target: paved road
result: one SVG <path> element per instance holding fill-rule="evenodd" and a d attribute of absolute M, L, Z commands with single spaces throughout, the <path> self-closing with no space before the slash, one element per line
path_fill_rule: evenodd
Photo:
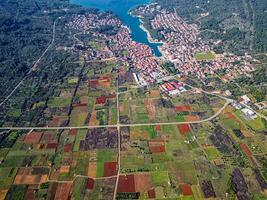
<path fill-rule="evenodd" d="M 41 60 L 49 49 L 53 44 L 55 40 L 55 34 L 56 24 L 57 20 L 61 18 L 62 17 L 58 17 L 54 22 L 53 24 L 53 28 L 52 39 L 48 46 L 44 51 L 40 57 L 35 61 L 32 67 L 24 77 L 6 97 L 0 104 L 1 107 L 15 92 L 22 84 L 29 74 L 36 69 Z"/>
<path fill-rule="evenodd" d="M 120 167 L 121 155 L 121 146 L 120 135 L 121 137 L 120 132 L 120 118 L 119 101 L 119 77 L 117 73 L 116 84 L 116 99 L 117 115 L 117 123 L 118 139 L 118 156 L 117 161 L 118 165 L 117 163 L 118 168 L 117 173 L 115 187 L 113 196 L 113 200 L 116 200 L 117 191 L 119 179 L 120 174 L 120 170 L 121 166 Z"/>
<path fill-rule="evenodd" d="M 188 124 L 195 124 L 204 122 L 209 121 L 213 119 L 219 115 L 232 101 L 231 100 L 227 100 L 223 107 L 218 110 L 214 115 L 208 118 L 201 120 L 192 121 L 180 122 L 167 122 L 149 123 L 123 124 L 105 125 L 86 126 L 67 127 L 0 127 L 0 130 L 32 130 L 30 129 L 39 130 L 55 130 L 74 129 L 83 129 L 102 128 L 107 128 L 128 127 L 141 126 L 160 125 L 169 125 Z"/>

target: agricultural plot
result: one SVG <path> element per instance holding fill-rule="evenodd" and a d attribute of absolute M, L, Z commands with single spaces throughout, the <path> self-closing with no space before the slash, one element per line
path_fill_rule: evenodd
<path fill-rule="evenodd" d="M 261 167 L 261 163 L 265 162 L 262 154 L 266 154 L 266 149 L 259 138 L 263 139 L 264 136 L 238 137 L 233 133 L 232 129 L 225 129 L 220 126 L 225 124 L 224 117 L 233 118 L 233 116 L 228 113 L 223 117 L 218 118 L 217 125 L 211 122 L 189 125 L 165 125 L 134 127 L 124 127 L 121 131 L 122 138 L 121 155 L 121 172 L 126 175 L 120 177 L 117 197 L 137 197 L 145 199 L 154 198 L 201 199 L 219 197 L 224 198 L 227 191 L 231 190 L 229 183 L 233 178 L 231 174 L 237 168 L 242 169 L 241 173 L 245 180 L 251 195 L 257 194 L 262 188 L 266 188 L 264 177 L 262 174 L 266 170 Z M 251 170 L 245 170 L 251 168 L 256 165 L 262 170 L 260 174 L 258 173 L 259 178 L 255 180 L 255 173 Z M 137 176 L 143 176 L 143 183 L 141 190 L 136 185 L 138 181 Z M 233 196 L 236 195 L 233 190 Z"/>
<path fill-rule="evenodd" d="M 25 198 L 32 196 L 36 199 L 42 198 L 49 199 L 68 199 L 72 195 L 71 191 L 73 186 L 72 181 L 84 176 L 93 179 L 99 177 L 107 177 L 107 180 L 101 181 L 96 181 L 94 189 L 88 182 L 83 189 L 90 192 L 89 199 L 93 199 L 98 195 L 103 186 L 113 179 L 109 178 L 118 174 L 118 163 L 117 159 L 118 155 L 118 136 L 117 129 L 102 129 L 75 129 L 60 131 L 31 131 L 27 133 L 9 132 L 0 142 L 1 157 L 0 170 L 0 187 L 1 195 L 11 199 L 15 198 L 16 194 L 11 191 L 16 190 L 20 191 L 20 195 Z M 115 178 L 107 189 L 107 195 L 113 192 Z M 55 181 L 63 181 L 59 183 Z"/>
<path fill-rule="evenodd" d="M 188 122 L 199 121 L 210 117 L 216 113 L 223 105 L 225 101 L 217 97 L 200 93 L 196 94 L 188 91 L 188 93 L 183 93 L 175 97 L 171 97 L 159 90 L 153 89 L 147 90 L 149 89 L 140 88 L 138 89 L 132 89 L 128 91 L 121 93 L 119 96 L 120 107 L 119 108 L 121 119 L 120 118 L 121 123 L 143 123 L 172 122 Z"/>
<path fill-rule="evenodd" d="M 142 127 L 136 127 L 124 128 L 121 133 L 123 138 L 121 156 L 121 172 L 129 175 L 120 177 L 119 182 L 120 189 L 118 192 L 117 196 L 120 197 L 124 195 L 136 195 L 142 198 L 161 198 L 166 197 L 173 198 L 177 198 L 181 195 L 181 191 L 179 188 L 179 183 L 186 183 L 194 185 L 197 184 L 196 172 L 193 163 L 193 154 L 189 152 L 189 147 L 193 141 L 188 141 L 188 138 L 183 137 L 179 132 L 177 126 L 144 126 Z M 140 184 L 139 181 L 140 177 L 142 177 L 142 187 L 136 187 Z"/>
<path fill-rule="evenodd" d="M 267 161 L 265 156 L 267 149 L 263 141 L 265 136 L 254 134 L 249 137 L 238 137 L 238 133 L 234 133 L 232 127 L 225 126 L 225 118 L 234 119 L 229 113 L 229 109 L 216 119 L 216 124 L 212 122 L 206 122 L 198 124 L 191 124 L 121 127 L 121 135 L 120 174 L 118 180 L 117 199 L 139 199 L 163 198 L 186 199 L 224 198 L 226 193 L 232 191 L 231 195 L 235 196 L 235 190 L 228 185 L 237 178 L 243 178 L 249 189 L 247 193 L 252 196 L 264 190 L 266 169 L 263 164 Z M 97 129 L 75 129 L 60 131 L 33 131 L 26 133 L 11 132 L 3 138 L 0 144 L 2 161 L 0 165 L 0 193 L 10 199 L 18 195 L 29 198 L 33 196 L 35 200 L 40 198 L 49 199 L 67 199 L 71 198 L 78 199 L 112 199 L 118 170 L 118 136 L 117 129 L 111 128 L 101 128 Z M 240 173 L 235 170 L 240 168 Z"/>
<path fill-rule="evenodd" d="M 76 178 L 74 182 L 73 189 L 71 197 L 72 198 L 76 200 L 86 200 L 105 199 L 109 200 L 113 199 L 114 188 L 116 180 L 116 178 L 112 178 L 99 180 L 96 180 L 88 178 Z"/>
<path fill-rule="evenodd" d="M 241 139 L 254 137 L 253 136 L 258 133 L 261 133 L 267 128 L 265 120 L 259 117 L 257 117 L 254 119 L 252 119 L 247 116 L 240 110 L 234 109 L 233 107 L 229 106 L 225 112 L 220 115 L 220 118 L 223 123 L 223 125 L 226 129 L 231 130 L 235 136 Z"/>

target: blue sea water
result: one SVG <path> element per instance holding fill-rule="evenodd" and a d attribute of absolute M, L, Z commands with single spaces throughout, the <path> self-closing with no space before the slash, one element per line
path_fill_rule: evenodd
<path fill-rule="evenodd" d="M 70 0 L 70 2 L 79 5 L 83 5 L 81 6 L 96 8 L 102 11 L 111 11 L 119 17 L 123 22 L 126 25 L 130 28 L 132 37 L 135 41 L 145 44 L 149 45 L 153 50 L 155 56 L 161 56 L 161 54 L 158 48 L 161 44 L 155 43 L 150 43 L 147 38 L 147 34 L 138 26 L 140 26 L 140 22 L 137 18 L 130 15 L 129 12 L 130 9 L 142 4 L 146 4 L 150 2 L 150 0 Z"/>

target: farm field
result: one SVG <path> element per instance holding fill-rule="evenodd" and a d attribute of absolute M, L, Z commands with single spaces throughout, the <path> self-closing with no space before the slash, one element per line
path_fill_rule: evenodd
<path fill-rule="evenodd" d="M 0 101 L 0 200 L 187 200 L 267 200 L 267 125 L 266 58 L 266 52 L 262 53 L 253 48 L 259 44 L 258 21 L 264 19 L 262 15 L 256 14 L 257 9 L 264 11 L 263 0 L 237 2 L 233 0 L 228 4 L 239 5 L 227 12 L 228 5 L 222 0 L 210 1 L 162 0 L 109 1 L 86 0 L 87 3 L 101 4 L 107 6 L 107 10 L 74 5 L 73 1 L 86 3 L 79 0 L 1 0 L 0 5 L 1 14 L 0 39 L 1 86 Z M 144 41 L 138 41 L 133 28 L 126 23 L 131 22 L 141 30 L 138 34 L 144 33 Z M 127 9 L 125 21 L 120 18 L 122 13 L 113 11 L 119 1 L 119 9 Z M 234 49 L 242 39 L 248 39 L 246 49 Z M 225 12 L 217 12 L 219 8 L 223 8 Z M 228 43 L 231 38 L 233 44 Z"/>
<path fill-rule="evenodd" d="M 128 91 L 124 92 L 119 95 L 119 100 L 120 106 L 119 108 L 121 120 L 120 118 L 121 123 L 144 123 L 171 122 L 189 122 L 202 120 L 210 117 L 215 114 L 217 110 L 223 106 L 225 102 L 224 100 L 214 96 L 203 94 L 205 93 L 195 93 L 195 91 L 188 91 L 175 97 L 171 97 L 167 95 L 158 89 L 152 89 L 148 90 L 139 88 L 141 89 L 132 89 Z"/>
<path fill-rule="evenodd" d="M 225 198 L 226 193 L 232 191 L 231 196 L 236 196 L 229 182 L 234 181 L 233 177 L 243 178 L 247 185 L 247 193 L 253 196 L 263 191 L 266 174 L 265 164 L 267 151 L 265 137 L 259 130 L 254 130 L 244 121 L 235 114 L 236 110 L 229 105 L 220 116 L 211 121 L 194 124 L 127 126 L 121 127 L 119 134 L 117 128 L 103 128 L 75 129 L 56 131 L 36 130 L 19 132 L 15 131 L 9 132 L 2 140 L 0 144 L 0 156 L 1 160 L 0 169 L 0 187 L 1 195 L 8 199 L 12 199 L 17 195 L 21 195 L 25 198 L 30 195 L 34 195 L 34 199 L 50 199 L 52 194 L 57 199 L 112 199 L 115 191 L 117 199 L 158 199 L 163 198 L 186 199 L 206 199 L 218 197 Z M 178 107 L 178 110 L 190 110 L 188 106 Z M 118 149 L 118 138 L 120 133 L 120 153 Z M 118 160 L 118 154 L 120 155 L 120 166 Z M 115 190 L 115 182 L 119 182 Z M 65 192 L 61 193 L 63 187 Z"/>

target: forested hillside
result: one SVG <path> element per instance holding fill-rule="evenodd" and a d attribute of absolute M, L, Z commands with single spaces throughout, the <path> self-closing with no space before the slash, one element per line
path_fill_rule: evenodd
<path fill-rule="evenodd" d="M 47 47 L 51 41 L 52 37 L 52 26 L 55 19 L 64 11 L 60 10 L 68 5 L 68 1 L 38 0 L 39 1 L 31 0 L 0 0 L 0 44 L 1 48 L 0 57 L 0 99 L 2 100 L 27 73 L 34 63 L 41 55 L 42 53 Z"/>

